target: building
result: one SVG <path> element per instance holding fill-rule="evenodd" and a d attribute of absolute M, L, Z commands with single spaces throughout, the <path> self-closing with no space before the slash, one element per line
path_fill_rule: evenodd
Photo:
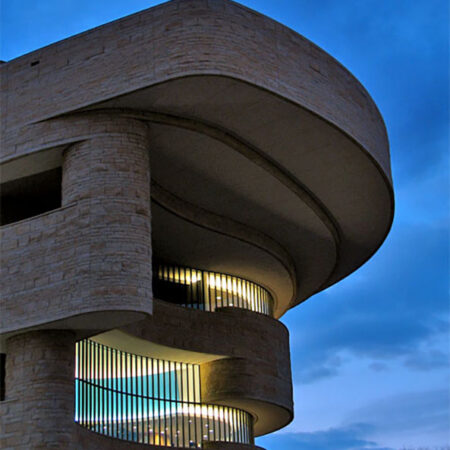
<path fill-rule="evenodd" d="M 1 147 L 1 270 L 1 336 L 6 365 L 2 410 L 2 448 L 128 449 L 167 446 L 179 448 L 236 449 L 254 448 L 254 437 L 280 429 L 292 420 L 293 411 L 288 332 L 278 319 L 288 310 L 351 273 L 371 257 L 385 239 L 393 218 L 393 197 L 387 136 L 382 118 L 367 92 L 344 67 L 305 38 L 268 18 L 228 0 L 174 0 L 37 50 L 1 65 L 2 98 Z"/>

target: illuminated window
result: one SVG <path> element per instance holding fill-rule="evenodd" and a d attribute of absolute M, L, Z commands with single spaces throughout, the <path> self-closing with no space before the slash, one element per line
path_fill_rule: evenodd
<path fill-rule="evenodd" d="M 135 442 L 147 444 L 193 448 L 201 448 L 204 441 L 222 441 L 253 444 L 253 424 L 251 415 L 239 409 L 222 406 L 201 404 L 200 395 L 200 365 L 168 361 L 136 355 L 105 346 L 88 339 L 76 343 L 75 392 L 75 422 L 93 431 L 113 437 Z"/>
<path fill-rule="evenodd" d="M 273 298 L 267 290 L 248 280 L 225 274 L 165 264 L 156 262 L 154 266 L 153 287 L 155 298 L 188 307 L 208 311 L 214 311 L 218 308 L 225 307 L 233 307 L 246 309 L 273 316 Z"/>

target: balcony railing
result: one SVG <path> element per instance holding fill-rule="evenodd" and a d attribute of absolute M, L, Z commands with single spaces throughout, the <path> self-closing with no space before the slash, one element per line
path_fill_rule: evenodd
<path fill-rule="evenodd" d="M 267 290 L 250 281 L 226 274 L 154 262 L 153 281 L 154 296 L 159 299 L 178 304 L 181 306 L 208 311 L 214 311 L 218 308 L 225 307 L 231 307 L 242 308 L 272 316 L 273 312 L 273 298 Z"/>
<path fill-rule="evenodd" d="M 204 441 L 222 441 L 253 444 L 253 420 L 251 415 L 239 409 L 223 406 L 202 404 L 200 397 L 200 371 L 198 365 L 151 358 L 132 354 L 108 347 L 91 340 L 82 340 L 76 346 L 75 401 L 75 422 L 91 430 L 109 436 L 139 443 L 190 448 L 201 448 Z"/>

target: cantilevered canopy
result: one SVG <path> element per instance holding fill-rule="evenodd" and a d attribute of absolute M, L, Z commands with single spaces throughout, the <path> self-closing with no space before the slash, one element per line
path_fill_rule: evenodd
<path fill-rule="evenodd" d="M 372 100 L 356 79 L 331 57 L 295 32 L 255 12 L 229 1 L 184 0 L 171 2 L 119 20 L 24 56 L 5 65 L 7 89 L 16 80 L 26 87 L 19 92 L 8 89 L 8 118 L 4 125 L 2 162 L 22 157 L 25 164 L 29 151 L 25 145 L 10 146 L 9 132 L 16 136 L 17 129 L 56 116 L 101 109 L 138 118 L 149 123 L 149 149 L 151 162 L 153 249 L 158 256 L 181 264 L 238 275 L 252 280 L 268 288 L 275 297 L 277 318 L 291 307 L 349 274 L 367 260 L 383 242 L 392 222 L 393 202 L 387 137 L 382 119 Z M 34 75 L 39 82 L 25 83 Z"/>

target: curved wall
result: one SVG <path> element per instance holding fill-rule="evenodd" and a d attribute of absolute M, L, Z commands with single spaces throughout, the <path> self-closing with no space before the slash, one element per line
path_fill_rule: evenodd
<path fill-rule="evenodd" d="M 151 313 L 152 290 L 150 208 L 150 182 L 147 127 L 144 123 L 131 119 L 118 118 L 113 115 L 103 115 L 94 120 L 62 121 L 63 127 L 56 126 L 52 131 L 57 134 L 69 129 L 78 139 L 63 154 L 62 208 L 1 227 L 1 291 L 3 295 L 0 306 L 2 311 L 1 334 L 39 326 L 44 327 L 53 322 L 95 312 L 110 313 L 108 320 L 95 324 L 101 329 L 119 325 L 135 320 L 143 313 Z M 93 326 L 87 322 L 61 324 L 62 328 L 82 328 Z M 42 135 L 43 142 L 49 137 Z"/>
<path fill-rule="evenodd" d="M 5 449 L 21 449 L 70 448 L 72 440 L 74 401 L 74 385 L 73 381 L 74 367 L 73 351 L 75 340 L 75 334 L 69 331 L 45 331 L 28 332 L 8 339 L 8 354 L 6 360 L 6 397 L 4 402 L 0 402 L 0 448 Z"/>
<path fill-rule="evenodd" d="M 124 18 L 57 43 L 1 65 L 3 87 L 6 92 L 5 144 L 9 143 L 9 132 L 24 124 L 61 114 L 171 79 L 197 74 L 218 74 L 240 79 L 274 92 L 313 111 L 345 131 L 367 149 L 390 176 L 390 168 L 385 127 L 377 108 L 361 84 L 338 62 L 304 37 L 271 19 L 234 2 L 223 1 L 207 2 L 203 0 L 175 0 Z M 13 147 L 6 146 L 3 158 L 17 156 Z M 39 61 L 38 65 L 30 67 L 33 61 Z M 18 85 L 23 86 L 20 91 L 13 88 Z"/>
<path fill-rule="evenodd" d="M 282 323 L 265 315 L 237 308 L 229 307 L 210 312 L 188 309 L 154 299 L 154 308 L 153 315 L 141 321 L 121 328 L 122 331 L 147 341 L 179 349 L 215 355 L 222 355 L 226 358 L 201 364 L 202 392 L 202 399 L 208 402 L 212 401 L 250 411 L 257 419 L 255 423 L 255 435 L 261 435 L 275 430 L 289 423 L 293 416 L 292 384 L 291 375 L 288 332 Z"/>

